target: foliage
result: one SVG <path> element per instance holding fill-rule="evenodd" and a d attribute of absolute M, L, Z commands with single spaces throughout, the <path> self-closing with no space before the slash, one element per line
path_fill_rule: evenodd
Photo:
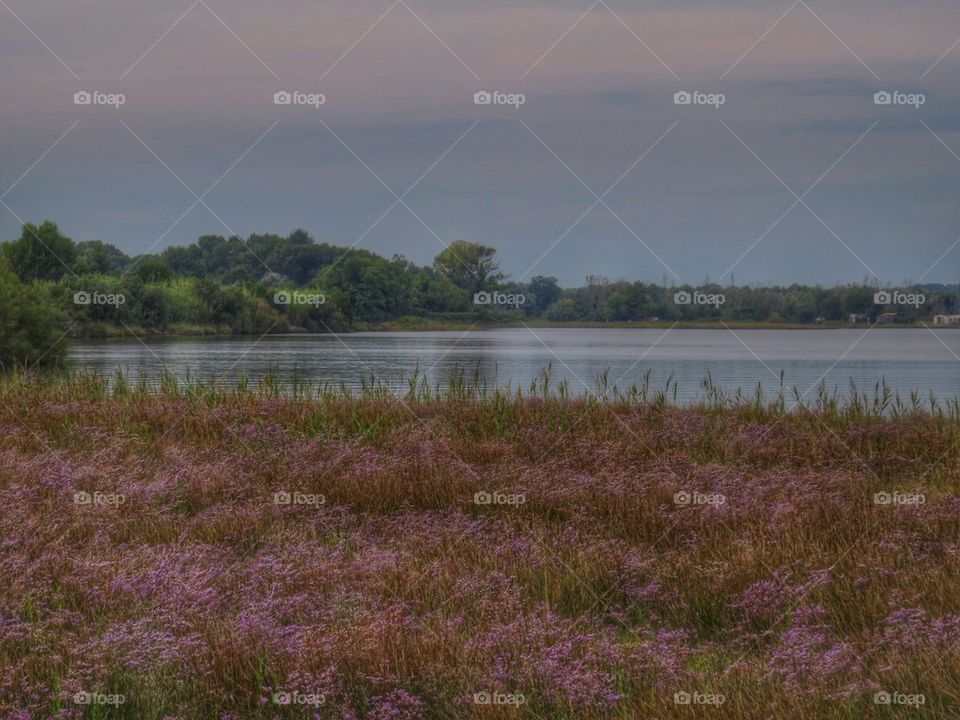
<path fill-rule="evenodd" d="M 470 296 L 482 290 L 489 289 L 504 278 L 495 259 L 495 248 L 457 239 L 434 258 L 434 269 L 445 276 Z"/>
<path fill-rule="evenodd" d="M 529 291 L 533 296 L 528 303 L 539 312 L 543 312 L 555 302 L 560 299 L 562 291 L 556 277 L 534 276 L 529 283 Z"/>
<path fill-rule="evenodd" d="M 186 326 L 238 333 L 286 332 L 292 330 L 327 332 L 372 325 L 471 326 L 528 321 L 599 323 L 728 323 L 847 324 L 851 315 L 871 324 L 885 311 L 894 311 L 896 324 L 929 322 L 933 314 L 960 314 L 960 285 L 906 285 L 899 290 L 925 295 L 924 304 L 887 307 L 874 303 L 875 285 L 757 287 L 716 285 L 669 287 L 643 282 L 613 281 L 601 275 L 588 275 L 584 286 L 563 289 L 555 277 L 535 276 L 527 282 L 509 281 L 500 269 L 495 248 L 458 239 L 437 255 L 431 267 L 420 266 L 399 255 L 389 259 L 368 251 L 318 243 L 301 229 L 287 235 L 255 234 L 246 239 L 206 235 L 189 245 L 131 258 L 115 247 L 95 239 L 75 244 L 49 220 L 38 226 L 25 225 L 20 238 L 3 246 L 3 253 L 23 283 L 55 301 L 61 313 L 77 322 L 73 334 L 98 334 L 111 329 L 115 332 L 167 333 Z M 76 292 L 123 294 L 127 302 L 116 306 L 77 305 L 72 299 Z M 275 292 L 282 290 L 323 294 L 325 302 L 319 304 L 275 303 Z M 523 296 L 523 303 L 476 305 L 473 296 L 481 291 Z M 675 303 L 677 293 L 698 293 L 722 297 L 722 304 Z"/>
<path fill-rule="evenodd" d="M 23 282 L 29 283 L 35 280 L 56 280 L 70 271 L 77 258 L 77 250 L 73 241 L 60 233 L 57 225 L 50 221 L 45 221 L 39 227 L 29 223 L 24 224 L 20 238 L 5 245 L 4 250 L 13 270 Z"/>
<path fill-rule="evenodd" d="M 75 271 L 79 274 L 90 273 L 113 274 L 117 273 L 124 269 L 131 260 L 128 256 L 117 248 L 100 240 L 91 240 L 76 243 L 77 257 Z"/>
<path fill-rule="evenodd" d="M 569 298 L 562 298 L 549 306 L 546 315 L 548 320 L 559 322 L 568 322 L 576 319 L 576 308 L 573 300 Z"/>
<path fill-rule="evenodd" d="M 7 369 L 18 366 L 52 365 L 61 360 L 65 352 L 63 321 L 46 295 L 40 288 L 28 288 L 22 283 L 4 260 L 0 258 L 0 368 Z"/>
<path fill-rule="evenodd" d="M 378 322 L 408 314 L 412 308 L 411 287 L 402 260 L 389 261 L 368 251 L 352 250 L 318 274 L 317 283 L 344 313 L 349 322 L 360 321 Z"/>

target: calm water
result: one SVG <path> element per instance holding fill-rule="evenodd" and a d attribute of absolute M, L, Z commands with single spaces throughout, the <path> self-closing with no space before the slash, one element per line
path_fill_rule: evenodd
<path fill-rule="evenodd" d="M 254 380 L 272 370 L 283 377 L 294 375 L 318 383 L 355 386 L 370 375 L 399 386 L 419 367 L 436 383 L 444 383 L 457 368 L 478 374 L 489 383 L 527 388 L 545 366 L 551 365 L 554 382 L 566 378 L 575 392 L 594 389 L 597 377 L 605 372 L 621 389 L 640 382 L 649 370 L 653 388 L 662 388 L 670 375 L 679 385 L 678 397 L 686 402 L 702 395 L 700 381 L 709 373 L 716 384 L 730 391 L 740 388 L 751 395 L 758 383 L 771 395 L 778 391 L 782 370 L 786 386 L 805 392 L 821 383 L 846 392 L 852 379 L 860 389 L 871 391 L 882 378 L 903 395 L 914 389 L 942 400 L 960 397 L 960 330 L 895 330 L 751 330 L 676 330 L 510 329 L 497 331 L 366 333 L 341 336 L 281 336 L 257 337 L 132 339 L 73 342 L 70 354 L 71 366 L 111 374 L 119 368 L 129 376 L 156 376 L 165 368 L 181 377 L 232 383 L 244 373 Z"/>

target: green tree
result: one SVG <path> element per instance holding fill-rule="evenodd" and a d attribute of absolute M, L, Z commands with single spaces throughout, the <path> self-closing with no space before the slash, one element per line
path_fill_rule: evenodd
<path fill-rule="evenodd" d="M 559 299 L 562 291 L 555 277 L 536 276 L 531 279 L 529 286 L 530 290 L 534 296 L 534 307 L 540 312 L 544 312 L 551 305 Z"/>
<path fill-rule="evenodd" d="M 410 311 L 411 286 L 409 278 L 403 267 L 403 261 L 389 261 L 372 253 L 354 250 L 340 260 L 320 272 L 317 279 L 320 286 L 339 308 L 348 322 L 360 321 L 379 322 L 402 315 Z"/>
<path fill-rule="evenodd" d="M 569 298 L 563 298 L 552 304 L 547 311 L 547 318 L 552 321 L 560 322 L 571 321 L 576 319 L 577 314 L 575 304 L 573 300 Z"/>
<path fill-rule="evenodd" d="M 601 275 L 587 275 L 587 289 L 590 299 L 590 307 L 591 319 L 608 319 L 605 314 L 606 310 L 605 303 L 608 296 L 611 290 L 610 280 L 605 276 Z"/>
<path fill-rule="evenodd" d="M 5 245 L 5 254 L 9 260 L 11 268 L 23 282 L 29 283 L 35 280 L 59 280 L 66 272 L 71 272 L 77 256 L 77 251 L 74 242 L 60 233 L 57 225 L 49 220 L 42 223 L 39 227 L 29 223 L 24 224 L 20 238 Z"/>
<path fill-rule="evenodd" d="M 144 255 L 135 259 L 135 265 L 134 274 L 145 283 L 150 282 L 169 282 L 173 276 L 173 271 L 165 259 L 155 255 Z"/>
<path fill-rule="evenodd" d="M 842 289 L 842 309 L 844 314 L 872 314 L 876 309 L 874 302 L 874 288 L 863 286 L 852 286 L 847 288 Z"/>
<path fill-rule="evenodd" d="M 407 268 L 407 273 L 410 278 L 414 291 L 414 304 L 416 309 L 427 312 L 454 312 L 466 310 L 469 306 L 469 300 L 465 291 L 457 286 L 447 277 L 430 268 L 418 268 L 411 264 Z"/>
<path fill-rule="evenodd" d="M 32 366 L 53 364 L 61 360 L 65 352 L 65 343 L 58 316 L 48 298 L 37 288 L 29 288 L 22 283 L 6 262 L 0 260 L 0 341 L 0 369 L 8 369 L 16 365 Z"/>
<path fill-rule="evenodd" d="M 129 257 L 124 253 L 114 246 L 99 240 L 92 240 L 76 243 L 77 257 L 76 272 L 80 275 L 87 273 L 112 274 L 119 272 L 129 261 Z"/>
<path fill-rule="evenodd" d="M 470 296 L 502 280 L 504 276 L 500 271 L 498 263 L 495 258 L 496 248 L 457 239 L 436 256 L 433 264 L 435 270 L 450 279 L 454 284 L 467 292 Z"/>
<path fill-rule="evenodd" d="M 646 292 L 642 283 L 630 283 L 622 282 L 615 285 L 606 300 L 605 315 L 614 321 L 627 321 L 639 319 L 643 315 L 646 301 Z"/>

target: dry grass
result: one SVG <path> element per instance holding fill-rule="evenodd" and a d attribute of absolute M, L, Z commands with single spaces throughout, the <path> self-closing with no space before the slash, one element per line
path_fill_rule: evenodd
<path fill-rule="evenodd" d="M 783 403 L 714 403 L 679 409 L 658 396 L 617 395 L 604 402 L 548 392 L 531 395 L 453 390 L 443 396 L 415 387 L 401 400 L 373 387 L 358 396 L 173 387 L 152 393 L 120 383 L 113 389 L 86 377 L 48 384 L 18 376 L 0 384 L 0 716 L 15 718 L 489 718 L 947 718 L 960 708 L 960 461 L 960 423 L 955 415 L 860 403 L 787 413 Z M 923 705 L 875 705 L 876 692 L 923 696 Z M 124 696 L 123 704 L 75 705 L 78 691 Z M 493 707 L 473 702 L 483 691 L 525 700 L 517 706 Z M 721 706 L 676 704 L 676 692 L 725 698 Z M 273 702 L 277 692 L 296 692 L 320 705 L 283 706 Z M 301 493 L 303 504 L 277 504 L 276 493 Z M 497 492 L 504 504 L 477 504 L 475 494 Z M 875 502 L 875 493 L 897 493 L 890 505 Z M 76 504 L 78 491 L 96 498 L 92 504 Z"/>

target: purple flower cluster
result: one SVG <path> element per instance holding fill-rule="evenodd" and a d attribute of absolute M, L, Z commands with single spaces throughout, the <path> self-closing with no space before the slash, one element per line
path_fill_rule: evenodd
<path fill-rule="evenodd" d="M 956 593 L 960 510 L 955 425 L 935 417 L 888 421 L 740 410 L 725 411 L 517 398 L 422 403 L 410 411 L 395 401 L 221 397 L 196 404 L 168 395 L 66 399 L 35 390 L 26 415 L 0 415 L 0 503 L 0 717 L 27 719 L 117 716 L 145 718 L 362 718 L 487 717 L 497 709 L 522 718 L 687 717 L 696 701 L 720 718 L 871 717 L 875 690 L 926 698 L 925 710 L 948 718 L 960 679 L 960 594 Z M 875 492 L 924 492 L 923 505 L 876 504 Z M 522 504 L 476 503 L 479 491 L 526 498 Z M 324 498 L 323 503 L 276 503 L 280 491 Z M 93 709 L 90 704 L 121 696 L 123 705 Z"/>

